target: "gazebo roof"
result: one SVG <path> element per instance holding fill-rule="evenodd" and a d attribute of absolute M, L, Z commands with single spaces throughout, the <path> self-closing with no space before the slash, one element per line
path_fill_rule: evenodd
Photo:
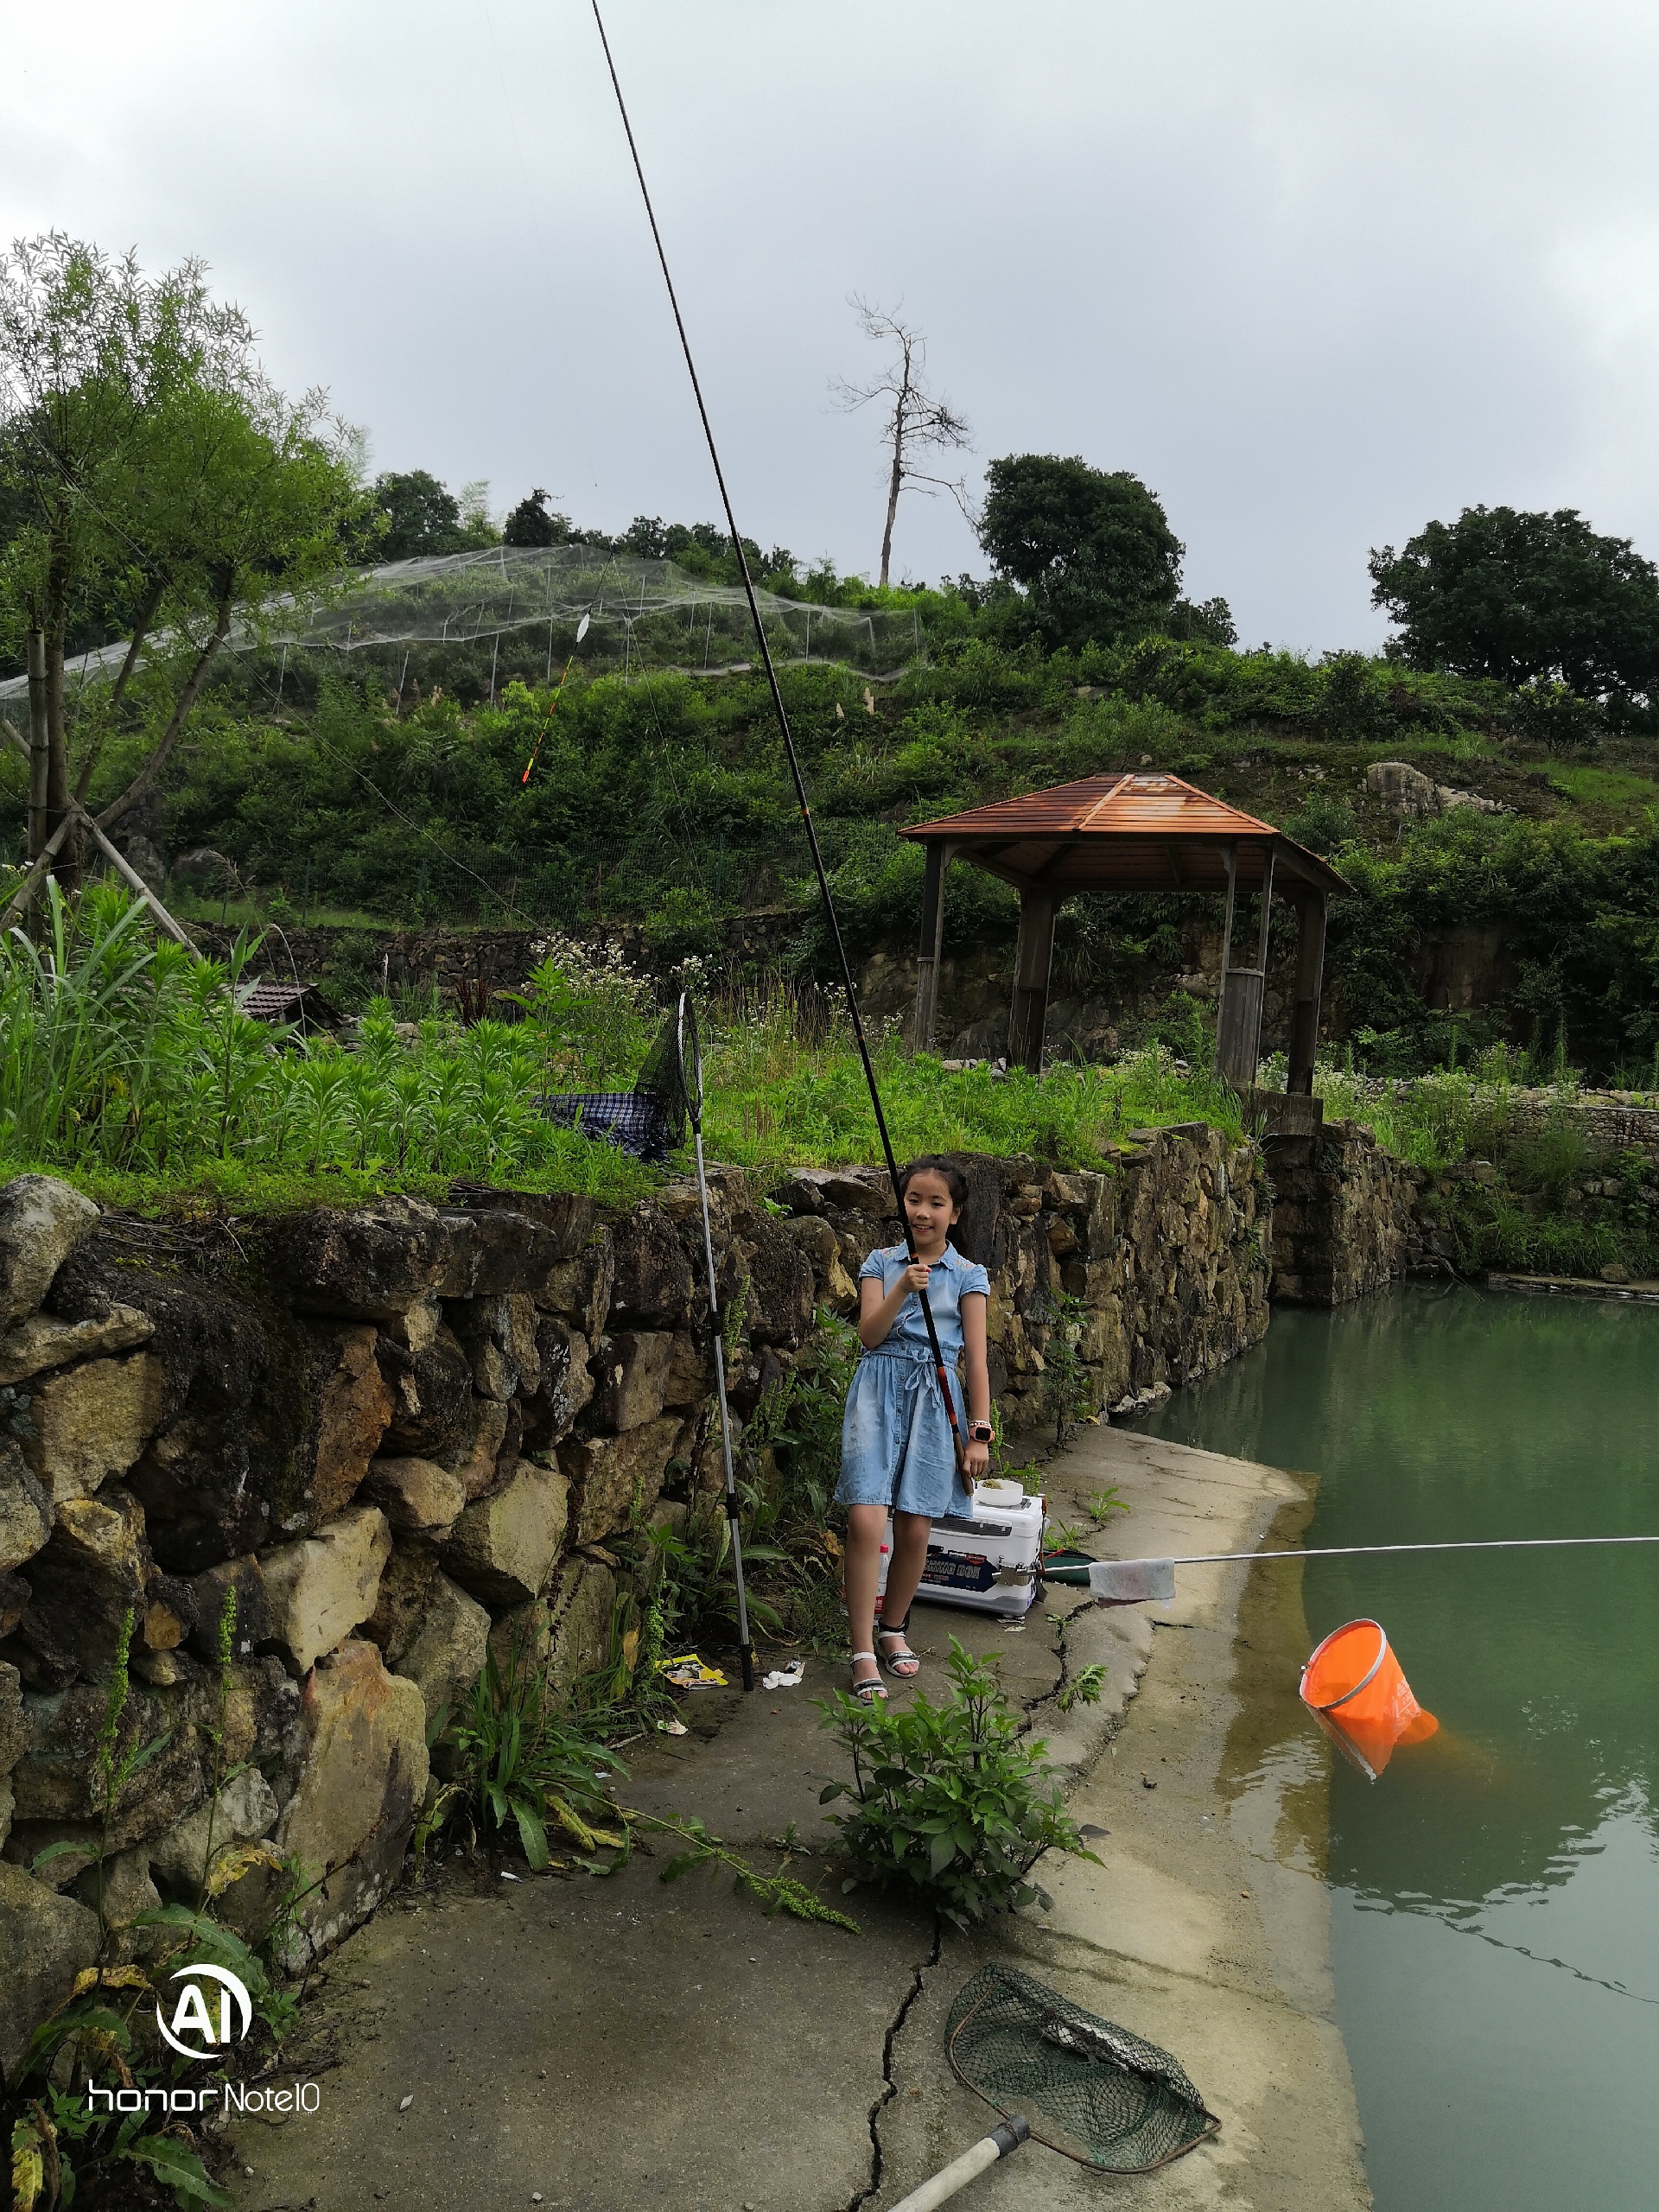
<path fill-rule="evenodd" d="M 1020 888 L 1157 893 L 1226 887 L 1228 848 L 1234 849 L 1238 888 L 1260 886 L 1269 852 L 1279 870 L 1328 892 L 1346 892 L 1351 887 L 1325 861 L 1269 825 L 1167 773 L 1131 771 L 1099 775 L 900 830 L 900 836 L 923 842 L 943 842 L 956 854 Z"/>

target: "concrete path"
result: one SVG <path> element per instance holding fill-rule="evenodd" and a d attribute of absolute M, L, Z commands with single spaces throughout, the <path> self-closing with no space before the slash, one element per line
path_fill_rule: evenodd
<path fill-rule="evenodd" d="M 1018 1630 L 963 1613 L 918 1609 L 912 1641 L 937 1662 L 954 1631 L 972 1649 L 1002 1652 L 1006 1678 L 1075 1778 L 1074 1808 L 1105 1864 L 1045 1866 L 1055 1904 L 969 1939 L 938 1936 L 930 1916 L 861 1891 L 847 1900 L 815 1848 L 829 1840 L 817 1793 L 838 1764 L 813 1702 L 845 1674 L 810 1661 L 804 1690 L 688 1700 L 694 1734 L 641 1747 L 625 1796 L 646 1810 L 693 1813 L 766 1865 L 791 1821 L 805 1850 L 794 1870 L 860 1921 L 862 1936 L 762 1913 L 707 1874 L 664 1885 L 661 1853 L 613 1878 L 503 1878 L 498 1866 L 388 1906 L 331 1960 L 287 2058 L 321 2089 L 315 2114 L 237 2124 L 240 2202 L 253 2212 L 557 2206 L 563 2212 L 849 2212 L 887 2207 L 995 2121 L 945 2066 L 941 2029 L 953 1994 L 982 1957 L 1007 1955 L 1067 1994 L 1173 2050 L 1224 2121 L 1220 2136 L 1156 2176 L 1128 2181 L 1095 2177 L 1034 2144 L 973 2186 L 975 2212 L 1095 2205 L 1132 2192 L 1137 2204 L 1332 2212 L 1368 2206 L 1347 2059 L 1331 2016 L 1322 1848 L 1325 1754 L 1295 1711 L 1295 1667 L 1306 1649 L 1295 1568 L 1184 1570 L 1173 1605 L 1109 1611 L 1056 1592 L 1048 1613 L 1074 1613 L 1065 1650 L 1042 1611 Z M 1133 1509 L 1111 1531 L 1122 1554 L 1246 1548 L 1269 1530 L 1293 1536 L 1308 1513 L 1305 1484 L 1279 1471 L 1111 1430 L 1093 1430 L 1044 1472 L 1054 1514 L 1080 1522 L 1090 1495 L 1115 1482 Z M 1052 1700 L 1064 1668 L 1107 1664 L 1108 1698 L 1063 1717 Z"/>

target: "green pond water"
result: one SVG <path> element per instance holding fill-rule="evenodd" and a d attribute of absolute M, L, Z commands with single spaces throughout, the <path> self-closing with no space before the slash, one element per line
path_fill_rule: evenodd
<path fill-rule="evenodd" d="M 1332 1776 L 1328 1854 L 1336 2002 L 1353 2070 L 1378 2212 L 1652 2212 L 1659 2186 L 1659 1547 L 1307 1562 L 1303 1592 L 1312 1639 L 1359 1615 L 1382 1622 L 1415 1694 L 1442 1725 L 1429 1744 L 1398 1751 L 1375 1784 L 1338 1760 Z M 1659 1532 L 1659 1307 L 1402 1287 L 1332 1314 L 1276 1308 L 1265 1344 L 1138 1425 L 1173 1440 L 1319 1474 L 1321 1487 L 1306 1545 Z M 1287 1718 L 1288 1736 L 1257 1771 L 1306 1754 L 1314 1724 Z"/>

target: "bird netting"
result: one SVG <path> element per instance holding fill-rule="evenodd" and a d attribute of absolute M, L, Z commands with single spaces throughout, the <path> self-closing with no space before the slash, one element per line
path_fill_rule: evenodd
<path fill-rule="evenodd" d="M 737 673 L 754 664 L 754 634 L 742 589 L 696 578 L 672 561 L 602 553 L 575 543 L 546 548 L 496 547 L 396 562 L 340 580 L 325 592 L 269 607 L 258 626 L 233 630 L 226 649 L 380 660 L 418 649 L 483 647 L 486 660 L 508 660 L 501 674 L 526 672 L 549 681 L 575 648 L 577 627 L 586 614 L 590 626 L 581 647 L 581 664 L 591 671 Z M 920 654 L 919 618 L 904 609 L 855 609 L 794 601 L 760 590 L 756 594 L 772 658 L 779 663 L 824 662 L 844 665 L 870 681 L 888 681 Z M 119 641 L 69 662 L 67 673 L 73 683 L 92 683 L 119 668 L 127 647 Z M 26 677 L 0 681 L 0 699 L 24 695 Z"/>
<path fill-rule="evenodd" d="M 1006 2116 L 1023 2109 L 1037 2139 L 1096 2171 L 1143 2173 L 1167 2163 L 1215 2133 L 1220 2125 L 1177 2061 L 1158 2047 L 1078 2007 L 1017 1968 L 995 1961 L 981 1968 L 959 1991 L 947 2024 L 944 2046 L 953 2070 L 966 2085 Z M 1047 2133 L 1032 2119 L 1032 2107 L 1047 2122 Z"/>

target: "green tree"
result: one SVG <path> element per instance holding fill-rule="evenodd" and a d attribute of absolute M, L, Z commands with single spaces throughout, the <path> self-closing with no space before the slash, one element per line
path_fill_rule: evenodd
<path fill-rule="evenodd" d="M 1397 553 L 1390 545 L 1371 550 L 1372 600 L 1401 629 L 1395 648 L 1407 664 L 1519 685 L 1555 680 L 1581 696 L 1651 695 L 1659 681 L 1659 572 L 1625 540 L 1597 534 L 1574 509 L 1546 513 L 1479 506 L 1465 509 L 1455 523 L 1431 522 Z"/>
<path fill-rule="evenodd" d="M 464 524 L 461 503 L 445 484 L 423 469 L 401 473 L 383 473 L 375 480 L 369 495 L 366 526 L 353 551 L 362 560 L 391 561 L 465 550 L 479 543 L 478 532 Z"/>
<path fill-rule="evenodd" d="M 1210 644 L 1232 649 L 1237 644 L 1237 629 L 1228 601 L 1218 594 L 1199 603 L 1182 598 L 1176 601 L 1162 626 L 1168 636 L 1179 641 Z"/>
<path fill-rule="evenodd" d="M 291 403 L 268 380 L 253 353 L 253 331 L 240 309 L 211 298 L 199 260 L 150 279 L 130 253 L 119 260 L 54 232 L 16 245 L 0 262 L 0 376 L 11 416 L 0 453 L 0 487 L 16 527 L 0 558 L 0 634 L 14 649 L 31 639 L 31 719 L 44 721 L 48 766 L 45 818 L 30 823 L 36 849 L 88 785 L 110 731 L 141 729 L 151 741 L 136 778 L 99 817 L 111 825 L 148 789 L 179 739 L 212 664 L 236 622 L 255 628 L 274 595 L 305 588 L 341 564 L 343 535 L 357 524 L 362 505 L 354 442 L 315 391 Z M 77 620 L 99 602 L 130 640 L 113 685 L 88 691 L 72 708 L 65 680 L 65 651 Z"/>
<path fill-rule="evenodd" d="M 1052 646 L 1109 642 L 1164 626 L 1178 598 L 1184 550 L 1155 495 L 1130 472 L 1103 472 L 1077 457 L 1027 454 L 993 461 L 987 468 L 988 493 L 979 524 L 980 543 L 1002 575 L 1026 589 L 1046 639 Z"/>
<path fill-rule="evenodd" d="M 512 547 L 547 547 L 567 542 L 571 535 L 569 517 L 548 510 L 549 493 L 537 486 L 510 512 L 502 528 L 502 542 Z"/>

